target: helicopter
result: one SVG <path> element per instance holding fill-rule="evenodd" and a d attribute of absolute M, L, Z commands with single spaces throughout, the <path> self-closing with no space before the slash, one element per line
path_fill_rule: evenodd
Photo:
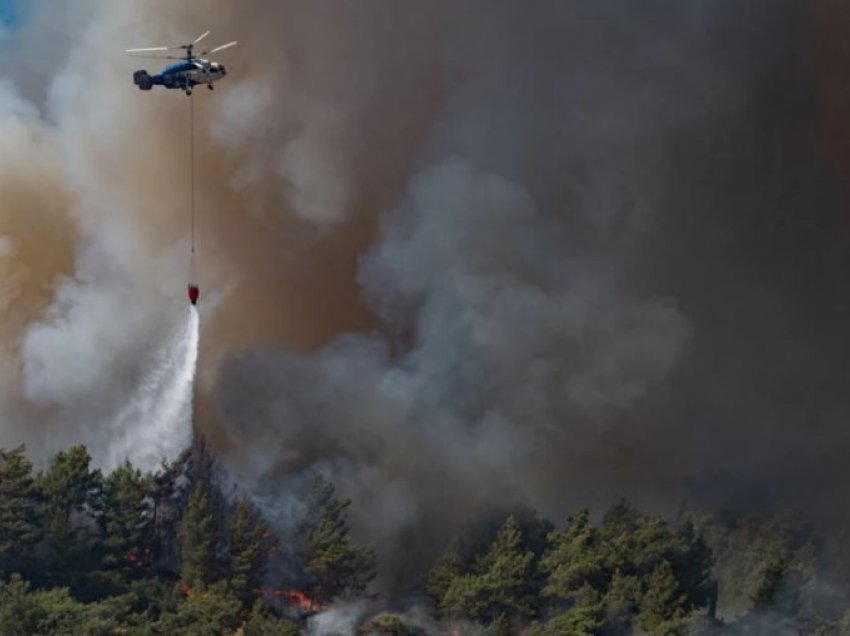
<path fill-rule="evenodd" d="M 211 33 L 207 31 L 190 43 L 174 46 L 129 49 L 125 51 L 129 56 L 159 59 L 181 60 L 165 68 L 159 74 L 151 75 L 145 70 L 138 70 L 133 75 L 134 84 L 141 90 L 151 90 L 154 85 L 161 85 L 168 89 L 180 89 L 185 91 L 186 95 L 191 95 L 193 87 L 205 83 L 209 89 L 213 91 L 213 83 L 225 77 L 227 72 L 223 64 L 206 59 L 202 57 L 237 45 L 237 40 L 200 53 L 196 58 L 193 48 Z M 185 54 L 181 56 L 154 54 L 173 50 L 184 50 Z"/>

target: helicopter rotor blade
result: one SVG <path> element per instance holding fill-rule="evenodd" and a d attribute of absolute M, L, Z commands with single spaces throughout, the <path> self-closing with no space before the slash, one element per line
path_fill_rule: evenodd
<path fill-rule="evenodd" d="M 208 29 L 191 43 L 172 46 L 167 46 L 127 49 L 126 53 L 130 55 L 145 54 L 153 52 L 162 52 L 176 50 L 180 50 L 187 51 L 187 55 L 191 56 L 194 47 L 212 32 Z M 238 43 L 235 41 L 215 48 L 210 51 L 205 51 L 202 55 L 209 53 L 213 53 L 230 47 Z M 163 59 L 184 59 L 182 58 L 176 58 L 166 57 Z"/>
<path fill-rule="evenodd" d="M 234 41 L 214 48 L 208 51 L 203 52 L 202 55 L 212 54 L 231 47 L 236 45 L 239 41 Z"/>
<path fill-rule="evenodd" d="M 173 47 L 152 47 L 148 48 L 139 48 L 129 49 L 124 52 L 129 54 L 136 53 L 152 52 L 159 51 L 166 51 L 171 49 Z"/>
<path fill-rule="evenodd" d="M 129 56 L 150 59 L 157 59 L 180 60 L 185 60 L 185 57 L 180 56 L 164 55 L 150 55 L 142 53 L 128 53 Z"/>

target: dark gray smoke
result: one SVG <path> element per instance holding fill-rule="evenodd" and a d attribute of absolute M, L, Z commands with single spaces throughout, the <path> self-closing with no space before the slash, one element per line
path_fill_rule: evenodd
<path fill-rule="evenodd" d="M 229 77 L 214 93 L 197 95 L 203 297 L 200 427 L 282 527 L 298 512 L 298 488 L 315 470 L 327 471 L 353 499 L 359 533 L 378 542 L 387 576 L 407 577 L 395 564 L 414 546 L 430 546 L 484 513 L 522 501 L 559 520 L 575 504 L 604 504 L 624 494 L 653 509 L 673 511 L 686 501 L 715 507 L 794 506 L 844 528 L 834 497 L 846 477 L 846 417 L 848 224 L 843 211 L 847 145 L 840 107 L 842 11 L 827 0 L 518 2 L 499 0 L 281 2 L 201 0 L 176 6 L 162 2 L 87 4 L 90 20 L 65 22 L 69 59 L 48 48 L 27 73 L 7 61 L 25 53 L 62 13 L 37 14 L 20 32 L 3 36 L 5 71 L 18 88 L 0 90 L 0 112 L 15 115 L 0 145 L 40 159 L 21 165 L 0 157 L 0 198 L 14 202 L 0 209 L 0 263 L 16 273 L 17 302 L 0 283 L 0 311 L 15 319 L 0 334 L 9 353 L 5 440 L 51 434 L 29 426 L 46 408 L 66 439 L 85 429 L 109 431 L 103 409 L 79 409 L 81 399 L 110 404 L 130 381 L 144 374 L 142 350 L 167 332 L 165 314 L 184 281 L 186 104 L 180 94 L 138 94 L 128 79 L 136 66 L 118 56 L 122 48 L 177 42 L 207 28 L 241 45 L 228 53 Z M 39 210 L 70 229 L 39 236 L 56 223 L 27 224 L 20 210 Z M 89 375 L 72 373 L 79 358 L 89 360 Z M 65 364 L 46 364 L 58 350 Z"/>
<path fill-rule="evenodd" d="M 685 501 L 711 505 L 767 507 L 805 501 L 805 512 L 823 513 L 836 503 L 823 497 L 818 481 L 842 478 L 845 443 L 843 254 L 835 180 L 818 147 L 816 15 L 802 3 L 749 3 L 744 7 L 714 2 L 662 3 L 542 3 L 532 7 L 509 3 L 452 5 L 433 37 L 449 76 L 401 197 L 382 217 L 377 240 L 360 261 L 358 280 L 381 325 L 381 335 L 346 335 L 309 357 L 264 350 L 233 355 L 219 379 L 222 420 L 249 472 L 272 490 L 283 476 L 327 468 L 358 504 L 363 531 L 386 549 L 408 543 L 423 527 L 455 529 L 485 510 L 522 500 L 558 517 L 577 503 L 602 503 L 624 494 L 669 512 Z M 398 78 L 382 77 L 390 94 Z"/>

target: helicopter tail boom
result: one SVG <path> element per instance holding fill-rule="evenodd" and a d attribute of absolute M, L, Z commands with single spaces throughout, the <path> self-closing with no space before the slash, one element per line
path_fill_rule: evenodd
<path fill-rule="evenodd" d="M 133 78 L 134 84 L 138 86 L 140 90 L 151 90 L 154 84 L 153 78 L 148 74 L 146 70 L 139 70 L 134 73 Z"/>

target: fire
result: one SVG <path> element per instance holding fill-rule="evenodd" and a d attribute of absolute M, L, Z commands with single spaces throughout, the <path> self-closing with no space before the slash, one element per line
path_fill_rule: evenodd
<path fill-rule="evenodd" d="M 303 612 L 311 612 L 314 608 L 314 603 L 313 599 L 303 592 L 295 589 L 284 590 L 284 598 L 292 605 L 298 608 Z"/>
<path fill-rule="evenodd" d="M 127 554 L 125 558 L 132 566 L 139 568 L 149 565 L 152 559 L 152 554 L 150 549 L 147 547 L 141 555 L 136 554 L 134 551 Z"/>
<path fill-rule="evenodd" d="M 192 586 L 181 584 L 179 588 L 180 593 L 187 599 L 192 597 L 198 594 L 202 598 L 209 598 L 209 592 L 202 587 L 197 592 Z"/>
<path fill-rule="evenodd" d="M 288 605 L 304 614 L 318 613 L 324 610 L 326 606 L 310 597 L 306 592 L 296 589 L 273 589 L 265 588 L 260 591 L 263 597 L 267 599 L 281 599 Z"/>

